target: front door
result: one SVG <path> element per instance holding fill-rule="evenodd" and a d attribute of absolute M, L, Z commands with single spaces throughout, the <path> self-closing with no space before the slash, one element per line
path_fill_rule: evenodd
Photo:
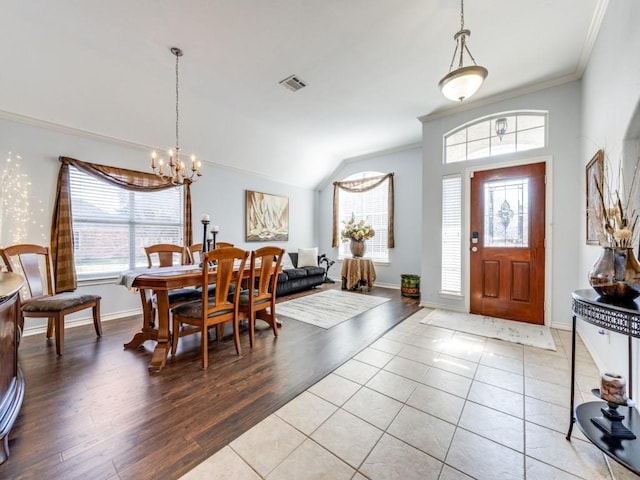
<path fill-rule="evenodd" d="M 470 309 L 472 313 L 538 324 L 544 324 L 545 234 L 545 163 L 526 165 L 476 172 L 471 180 L 471 198 Z"/>

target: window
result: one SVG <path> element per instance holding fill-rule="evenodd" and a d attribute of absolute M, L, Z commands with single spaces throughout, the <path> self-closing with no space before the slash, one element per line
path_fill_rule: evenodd
<path fill-rule="evenodd" d="M 546 146 L 546 112 L 525 111 L 497 114 L 479 119 L 457 128 L 444 136 L 445 153 L 444 151 L 445 164 L 452 163 L 540 148 Z M 496 128 L 497 123 L 504 128 Z"/>
<path fill-rule="evenodd" d="M 362 219 L 371 224 L 375 232 L 375 236 L 366 242 L 365 257 L 380 262 L 388 262 L 389 256 L 387 241 L 388 237 L 388 222 L 389 218 L 388 199 L 389 179 L 374 188 L 364 192 L 350 192 L 341 190 L 339 196 L 339 222 L 340 232 L 344 226 L 343 221 L 348 221 L 353 213 L 358 221 Z M 379 172 L 362 172 L 345 178 L 345 180 L 356 180 L 384 175 Z M 339 258 L 351 257 L 349 243 L 341 243 L 339 249 Z"/>
<path fill-rule="evenodd" d="M 90 176 L 72 166 L 70 170 L 70 185 L 73 219 L 75 268 L 79 279 L 104 278 L 116 275 L 124 270 L 147 265 L 146 256 L 142 246 L 158 243 L 182 244 L 183 226 L 183 196 L 180 188 L 174 188 L 153 192 L 136 192 L 117 187 Z"/>
<path fill-rule="evenodd" d="M 461 234 L 462 224 L 461 205 L 462 184 L 461 175 L 452 176 L 444 177 L 442 181 L 442 242 L 441 249 L 442 253 L 441 280 L 441 289 L 442 293 L 461 295 Z"/>

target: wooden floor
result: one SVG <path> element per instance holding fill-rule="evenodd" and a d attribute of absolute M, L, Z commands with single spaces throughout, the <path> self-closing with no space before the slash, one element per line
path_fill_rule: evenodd
<path fill-rule="evenodd" d="M 65 336 L 65 355 L 56 356 L 54 343 L 39 335 L 24 338 L 19 350 L 19 361 L 26 380 L 25 400 L 8 442 L 11 456 L 0 468 L 0 479 L 125 479 L 178 478 L 329 373 L 419 308 L 417 300 L 400 296 L 400 291 L 374 287 L 369 294 L 391 298 L 388 302 L 327 330 L 284 317 L 278 339 L 267 329 L 258 333 L 256 346 L 250 350 L 247 331 L 242 334 L 242 355 L 237 356 L 231 338 L 210 346 L 208 371 L 200 368 L 198 335 L 184 336 L 178 353 L 159 374 L 150 374 L 147 369 L 154 342 L 148 342 L 138 350 L 124 350 L 123 346 L 140 327 L 140 316 L 103 323 L 104 335 L 97 339 L 92 325 L 69 329 Z M 338 284 L 326 284 L 319 288 L 339 288 Z"/>

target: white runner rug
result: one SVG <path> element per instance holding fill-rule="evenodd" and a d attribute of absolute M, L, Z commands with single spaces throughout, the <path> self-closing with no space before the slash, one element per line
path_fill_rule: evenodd
<path fill-rule="evenodd" d="M 323 328 L 327 329 L 389 300 L 385 298 L 351 292 L 344 292 L 340 290 L 327 290 L 320 293 L 309 295 L 277 304 L 276 311 L 277 316 L 285 316 Z"/>
<path fill-rule="evenodd" d="M 550 331 L 549 327 L 479 315 L 436 309 L 427 315 L 420 323 L 483 336 L 555 351 L 556 347 Z"/>

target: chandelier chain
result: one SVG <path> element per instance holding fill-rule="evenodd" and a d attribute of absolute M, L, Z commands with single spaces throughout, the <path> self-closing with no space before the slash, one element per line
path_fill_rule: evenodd
<path fill-rule="evenodd" d="M 176 55 L 176 68 L 175 66 L 176 74 L 176 123 L 175 127 L 176 137 L 176 147 L 179 148 L 179 55 Z"/>
<path fill-rule="evenodd" d="M 460 30 L 464 30 L 464 0 L 461 0 L 461 26 Z"/>

